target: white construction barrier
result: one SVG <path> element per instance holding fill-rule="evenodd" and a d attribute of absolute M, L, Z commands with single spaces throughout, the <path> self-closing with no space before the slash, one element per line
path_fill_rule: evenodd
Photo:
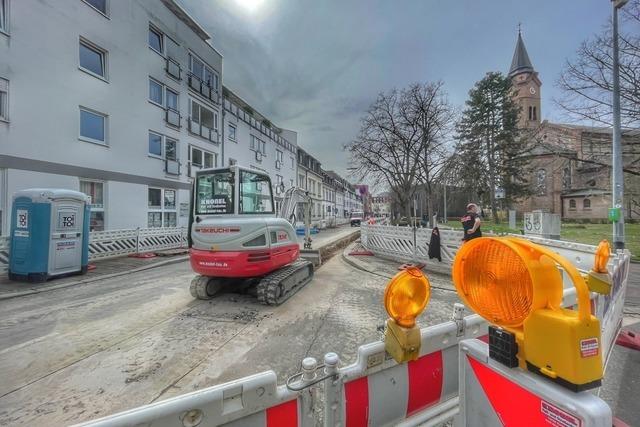
<path fill-rule="evenodd" d="M 79 426 L 105 427 L 126 426 L 162 427 L 185 426 L 217 426 L 222 425 L 232 427 L 280 427 L 313 425 L 308 422 L 314 418 L 304 411 L 310 407 L 302 404 L 302 395 L 309 391 L 292 392 L 284 386 L 277 387 L 275 374 L 272 370 L 262 373 L 190 393 L 174 398 L 147 405 L 100 419 L 81 424 Z"/>
<path fill-rule="evenodd" d="M 393 259 L 403 263 L 422 262 L 426 264 L 426 270 L 443 271 L 433 266 L 442 266 L 445 271 L 450 270 L 452 261 L 462 242 L 462 231 L 440 229 L 442 263 L 428 258 L 428 247 L 432 229 L 406 227 L 373 225 L 363 224 L 361 238 L 364 247 L 379 256 Z M 620 328 L 630 262 L 630 252 L 621 250 L 610 258 L 608 267 L 613 279 L 613 286 L 610 295 L 591 294 L 592 306 L 592 313 L 601 320 L 601 328 L 603 352 L 603 360 L 605 366 Z M 559 254 L 571 262 L 579 271 L 586 272 L 591 270 L 594 264 L 596 246 L 556 240 L 533 236 L 509 235 L 515 237 L 519 237 L 544 246 Z M 570 279 L 565 276 L 563 282 L 565 292 L 563 304 L 566 308 L 576 305 L 575 288 Z"/>
<path fill-rule="evenodd" d="M 187 248 L 187 227 L 173 227 L 171 228 L 158 228 L 113 230 L 107 231 L 95 231 L 90 233 L 89 244 L 89 260 L 103 259 L 132 254 L 161 250 L 183 248 Z M 0 274 L 8 270 L 9 260 L 9 237 L 0 237 Z"/>

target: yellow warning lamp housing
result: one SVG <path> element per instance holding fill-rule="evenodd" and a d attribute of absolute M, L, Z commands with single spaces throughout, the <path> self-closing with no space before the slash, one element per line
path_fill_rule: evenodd
<path fill-rule="evenodd" d="M 506 332 L 490 327 L 490 356 L 498 361 L 513 360 L 513 365 L 538 373 L 574 391 L 579 391 L 599 386 L 603 375 L 601 348 L 600 321 L 590 313 L 590 297 L 586 281 L 569 261 L 548 249 L 523 239 L 508 237 L 484 237 L 471 240 L 463 244 L 455 257 L 452 275 L 459 297 L 473 310 L 491 323 L 513 334 L 515 340 L 511 355 L 503 354 Z M 559 265 L 570 278 L 576 288 L 578 311 L 562 308 L 563 287 L 562 274 Z"/>
<path fill-rule="evenodd" d="M 599 244 L 596 250 L 593 270 L 586 274 L 587 285 L 590 291 L 599 293 L 607 296 L 611 291 L 612 283 L 612 279 L 608 271 L 607 266 L 611 252 L 611 248 L 607 240 L 602 240 Z"/>
<path fill-rule="evenodd" d="M 408 267 L 395 275 L 387 285 L 384 295 L 384 306 L 390 318 L 385 323 L 385 350 L 399 363 L 418 359 L 421 342 L 420 330 L 416 323 L 416 317 L 420 315 L 425 308 L 430 298 L 430 285 L 428 280 L 421 270 L 415 267 Z"/>

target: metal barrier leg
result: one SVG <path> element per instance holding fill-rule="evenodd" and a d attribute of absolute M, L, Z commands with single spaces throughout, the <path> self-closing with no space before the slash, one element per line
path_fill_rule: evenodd
<path fill-rule="evenodd" d="M 325 396 L 324 417 L 324 425 L 327 427 L 333 427 L 341 424 L 342 406 L 340 403 L 342 397 L 341 382 L 337 377 L 339 361 L 339 356 L 335 353 L 331 352 L 326 354 L 324 358 L 325 368 L 324 370 L 326 375 L 332 375 L 324 380 L 324 392 Z"/>
<path fill-rule="evenodd" d="M 315 426 L 315 415 L 314 411 L 316 394 L 315 387 L 309 387 L 301 394 L 301 427 L 310 427 Z M 315 358 L 309 357 L 302 360 L 302 384 L 311 384 L 316 378 L 317 362 Z"/>

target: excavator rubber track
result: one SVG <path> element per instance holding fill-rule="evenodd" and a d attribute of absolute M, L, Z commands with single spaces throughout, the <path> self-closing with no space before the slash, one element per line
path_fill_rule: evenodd
<path fill-rule="evenodd" d="M 257 291 L 257 298 L 260 303 L 267 305 L 279 305 L 288 299 L 306 284 L 313 278 L 314 270 L 313 264 L 308 261 L 299 259 L 293 263 L 271 273 L 260 280 L 256 287 Z"/>

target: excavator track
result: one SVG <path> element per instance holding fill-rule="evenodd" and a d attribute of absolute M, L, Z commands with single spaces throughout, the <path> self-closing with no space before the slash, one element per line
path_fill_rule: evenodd
<path fill-rule="evenodd" d="M 257 286 L 257 298 L 260 303 L 268 305 L 279 305 L 288 299 L 313 278 L 314 268 L 311 262 L 304 260 L 297 260 L 297 261 L 269 274 L 261 279 Z"/>

